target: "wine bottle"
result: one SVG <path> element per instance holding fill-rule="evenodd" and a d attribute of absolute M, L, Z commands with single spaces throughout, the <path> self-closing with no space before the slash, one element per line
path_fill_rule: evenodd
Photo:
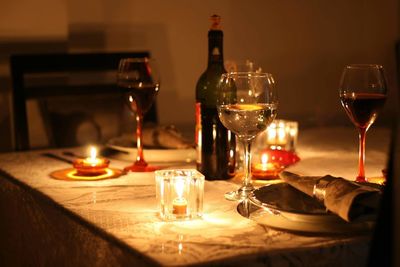
<path fill-rule="evenodd" d="M 200 172 L 204 174 L 207 180 L 220 180 L 232 178 L 235 173 L 235 138 L 234 134 L 223 126 L 218 117 L 217 107 L 218 83 L 223 73 L 226 73 L 223 62 L 223 33 L 220 27 L 221 18 L 217 15 L 211 16 L 211 27 L 208 33 L 208 66 L 204 73 L 200 76 L 196 86 L 196 132 L 197 168 Z"/>

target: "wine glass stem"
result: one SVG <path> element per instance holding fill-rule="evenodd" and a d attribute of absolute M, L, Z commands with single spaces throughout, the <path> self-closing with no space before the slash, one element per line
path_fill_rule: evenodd
<path fill-rule="evenodd" d="M 359 173 L 356 179 L 357 182 L 366 182 L 365 175 L 364 165 L 365 163 L 365 145 L 366 133 L 367 129 L 365 128 L 359 128 Z"/>
<path fill-rule="evenodd" d="M 144 159 L 143 153 L 142 134 L 143 118 L 143 114 L 142 116 L 141 112 L 137 112 L 136 119 L 137 125 L 136 132 L 137 140 L 136 138 L 137 146 L 137 156 L 135 165 L 136 164 L 147 165 Z"/>
<path fill-rule="evenodd" d="M 245 189 L 252 187 L 251 184 L 251 152 L 250 154 L 251 146 L 251 142 L 252 141 L 244 139 L 246 140 L 242 140 L 242 144 L 244 149 L 244 173 L 243 184 L 242 188 Z"/>

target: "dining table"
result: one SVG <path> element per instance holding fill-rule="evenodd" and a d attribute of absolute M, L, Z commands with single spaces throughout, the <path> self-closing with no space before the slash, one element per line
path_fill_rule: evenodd
<path fill-rule="evenodd" d="M 203 217 L 191 220 L 165 221 L 160 218 L 156 200 L 155 172 L 127 172 L 116 178 L 92 181 L 54 179 L 50 174 L 56 171 L 73 167 L 70 162 L 75 156 L 85 154 L 85 147 L 74 148 L 35 150 L 23 152 L 0 153 L 0 266 L 353 266 L 365 266 L 369 256 L 373 230 L 360 233 L 326 233 L 293 231 L 260 223 L 239 214 L 237 210 L 238 202 L 224 200 L 224 193 L 236 189 L 241 179 L 205 181 Z M 354 180 L 357 172 L 358 158 L 357 131 L 352 127 L 322 127 L 300 128 L 296 152 L 301 160 L 286 169 L 300 175 L 322 176 L 328 174 Z M 382 178 L 382 170 L 386 168 L 390 139 L 390 129 L 375 127 L 368 132 L 366 151 L 366 174 L 371 180 Z M 175 169 L 186 168 L 196 169 L 195 162 L 189 160 L 168 162 L 168 155 L 163 162 L 165 168 Z M 121 170 L 131 162 L 126 162 L 126 153 L 122 158 L 117 153 L 109 155 L 110 167 Z M 278 182 L 274 180 L 253 181 L 256 187 Z M 145 150 L 145 156 L 158 151 Z"/>

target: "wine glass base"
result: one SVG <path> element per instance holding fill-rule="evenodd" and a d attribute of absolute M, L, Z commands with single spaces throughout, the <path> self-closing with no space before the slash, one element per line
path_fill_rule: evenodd
<path fill-rule="evenodd" d="M 127 172 L 152 172 L 161 169 L 161 167 L 157 166 L 147 165 L 145 166 L 141 165 L 137 165 L 133 164 L 133 165 L 128 166 L 124 168 L 124 171 Z"/>
<path fill-rule="evenodd" d="M 366 176 L 357 176 L 356 178 L 356 182 L 367 182 L 366 178 L 364 177 Z"/>
<path fill-rule="evenodd" d="M 254 189 L 254 188 L 251 184 L 250 186 L 244 187 L 242 187 L 235 191 L 228 192 L 224 194 L 225 199 L 229 200 L 230 201 L 240 201 L 248 198 L 251 193 Z"/>

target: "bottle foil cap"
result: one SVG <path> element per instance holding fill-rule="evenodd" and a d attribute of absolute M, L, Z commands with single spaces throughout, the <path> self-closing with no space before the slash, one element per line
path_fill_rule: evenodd
<path fill-rule="evenodd" d="M 211 25 L 210 30 L 220 30 L 221 19 L 222 18 L 218 15 L 215 14 L 210 17 Z"/>

